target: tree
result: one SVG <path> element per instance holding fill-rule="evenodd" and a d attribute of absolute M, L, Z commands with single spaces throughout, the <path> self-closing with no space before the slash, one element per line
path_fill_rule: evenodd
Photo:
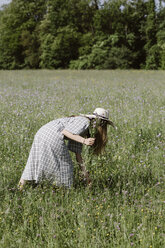
<path fill-rule="evenodd" d="M 44 0 L 40 0 L 36 2 L 35 0 L 30 0 L 25 3 L 23 0 L 13 0 L 4 10 L 0 22 L 0 68 L 11 69 L 22 68 L 26 67 L 31 68 L 37 68 L 39 64 L 39 48 L 40 46 L 38 38 L 38 25 L 44 14 L 46 9 Z"/>
<path fill-rule="evenodd" d="M 18 12 L 17 14 L 17 9 L 14 4 L 12 4 L 5 8 L 1 16 L 0 23 L 0 68 L 6 69 L 10 69 L 19 68 L 19 65 L 23 63 L 23 57 L 21 51 L 21 47 L 19 42 L 20 34 L 20 33 L 17 27 L 21 25 L 21 17 Z"/>
<path fill-rule="evenodd" d="M 74 28 L 67 26 L 65 27 L 59 28 L 56 36 L 54 36 L 50 34 L 48 34 L 44 36 L 44 40 L 42 44 L 42 50 L 40 67 L 43 68 L 50 68 L 48 69 L 57 68 L 67 68 L 70 61 L 71 60 L 77 58 L 78 49 L 79 45 L 79 34 Z"/>
<path fill-rule="evenodd" d="M 160 58 L 160 67 L 161 69 L 165 69 L 165 8 L 162 7 L 160 10 L 160 12 L 158 14 L 158 24 L 157 41 L 159 50 Z"/>
<path fill-rule="evenodd" d="M 132 67 L 138 69 L 144 66 L 146 58 L 146 55 L 144 47 L 146 42 L 146 38 L 145 27 L 147 12 L 147 6 L 146 1 L 141 0 L 135 1 L 137 0 L 133 0 L 128 2 L 127 1 L 123 2 L 122 8 L 123 18 L 123 27 L 125 39 L 124 43 L 127 48 L 131 51 L 133 56 L 132 57 L 133 61 L 132 62 Z"/>
<path fill-rule="evenodd" d="M 157 28 L 155 8 L 155 1 L 153 0 L 149 0 L 149 1 L 147 4 L 148 13 L 146 23 L 146 43 L 145 47 L 146 53 L 146 69 L 157 69 L 159 65 L 159 49 L 157 45 L 156 33 Z"/>
<path fill-rule="evenodd" d="M 40 66 L 43 68 L 67 68 L 69 64 L 70 60 L 76 59 L 79 55 L 79 50 L 82 54 L 84 49 L 81 49 L 81 45 L 86 46 L 86 52 L 87 50 L 87 40 L 82 38 L 85 33 L 89 34 L 92 29 L 92 25 L 91 22 L 93 10 L 89 5 L 90 1 L 86 0 L 69 0 L 71 1 L 63 0 L 62 2 L 59 0 L 49 0 L 48 5 L 47 12 L 43 20 L 40 25 L 41 54 L 40 59 L 41 59 Z"/>
<path fill-rule="evenodd" d="M 58 68 L 99 69 L 122 68 L 120 69 L 137 68 L 145 68 L 150 69 L 165 68 L 165 14 L 164 7 L 161 3 L 159 9 L 155 10 L 155 4 L 154 0 L 130 0 L 64 0 L 31 0 L 27 1 L 23 0 L 13 0 L 9 5 L 4 7 L 0 12 L 0 68 L 5 69 L 28 68 Z"/>

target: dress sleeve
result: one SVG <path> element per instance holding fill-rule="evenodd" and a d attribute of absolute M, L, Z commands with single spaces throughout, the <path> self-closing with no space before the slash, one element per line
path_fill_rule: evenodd
<path fill-rule="evenodd" d="M 65 127 L 65 131 L 66 130 L 71 133 L 73 134 L 80 135 L 86 131 L 88 129 L 90 122 L 86 117 L 71 117 L 70 121 L 69 122 Z"/>

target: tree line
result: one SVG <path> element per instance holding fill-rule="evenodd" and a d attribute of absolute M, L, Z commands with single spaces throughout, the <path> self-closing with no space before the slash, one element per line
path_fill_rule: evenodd
<path fill-rule="evenodd" d="M 165 69 L 165 8 L 162 0 L 156 5 L 154 0 L 106 0 L 106 1 L 92 0 L 13 0 L 10 4 L 3 7 L 0 11 L 0 69 L 46 68 L 51 69 L 65 68 L 76 69 L 128 69 L 132 68 L 137 69 Z"/>

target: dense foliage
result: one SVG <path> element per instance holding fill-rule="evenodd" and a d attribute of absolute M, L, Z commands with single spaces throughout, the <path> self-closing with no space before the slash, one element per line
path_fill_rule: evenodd
<path fill-rule="evenodd" d="M 0 14 L 0 69 L 39 68 L 44 68 L 55 69 L 60 68 L 83 69 L 114 69 L 118 68 L 123 69 L 133 68 L 160 69 L 165 69 L 165 7 L 161 0 L 156 6 L 154 0 L 134 0 L 130 1 L 124 0 L 108 0 L 104 1 L 94 0 L 31 0 L 27 1 L 21 0 L 13 0 L 10 4 L 1 9 Z"/>

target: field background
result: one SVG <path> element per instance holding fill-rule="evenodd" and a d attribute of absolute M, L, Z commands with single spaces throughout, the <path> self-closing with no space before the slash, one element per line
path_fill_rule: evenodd
<path fill-rule="evenodd" d="M 59 248 L 68 247 L 98 248 L 107 247 L 114 248 L 119 247 L 123 248 L 128 247 L 157 248 L 165 247 L 165 219 L 164 168 L 165 164 L 163 154 L 164 139 L 165 75 L 165 71 L 80 71 L 28 70 L 26 71 L 0 71 L 0 247 L 29 247 L 55 247 Z M 92 112 L 97 107 L 103 107 L 110 110 L 110 117 L 117 127 L 117 131 L 110 127 L 108 131 L 109 140 L 106 152 L 102 157 L 91 157 L 90 152 L 85 147 L 83 154 L 93 182 L 92 188 L 87 188 L 78 173 L 78 169 L 75 162 L 75 179 L 74 186 L 71 190 L 55 189 L 47 184 L 33 188 L 29 184 L 23 192 L 17 192 L 17 184 L 24 168 L 35 133 L 41 126 L 53 119 L 69 115 Z"/>

